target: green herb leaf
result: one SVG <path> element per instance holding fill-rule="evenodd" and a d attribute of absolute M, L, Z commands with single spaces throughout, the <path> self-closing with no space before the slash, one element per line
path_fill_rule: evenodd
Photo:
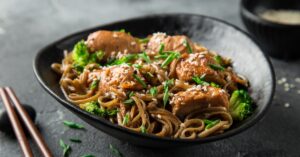
<path fill-rule="evenodd" d="M 165 45 L 162 43 L 161 42 L 159 49 L 159 54 L 162 55 L 163 53 L 163 52 Z"/>
<path fill-rule="evenodd" d="M 212 83 L 211 81 L 210 86 L 218 88 L 222 87 L 220 85 L 213 82 Z"/>
<path fill-rule="evenodd" d="M 106 110 L 106 114 L 109 116 L 113 116 L 118 115 L 116 114 L 120 111 L 117 109 L 109 109 L 111 110 Z"/>
<path fill-rule="evenodd" d="M 80 140 L 81 139 L 73 138 L 68 139 L 72 142 L 79 143 L 83 142 Z"/>
<path fill-rule="evenodd" d="M 60 145 L 63 149 L 63 157 L 68 157 L 71 151 L 71 147 L 69 145 L 65 144 L 63 140 L 61 138 L 59 142 Z"/>
<path fill-rule="evenodd" d="M 145 82 L 138 76 L 135 74 L 133 74 L 133 76 L 143 87 L 144 88 L 148 87 L 147 86 Z"/>
<path fill-rule="evenodd" d="M 176 59 L 180 58 L 180 53 L 178 52 L 173 52 L 175 53 L 171 53 L 165 60 L 162 64 L 161 67 L 163 68 L 167 66 L 169 64 L 176 58 L 178 58 Z"/>
<path fill-rule="evenodd" d="M 144 60 L 148 63 L 151 63 L 151 61 L 148 55 L 144 52 L 138 55 L 138 56 Z"/>
<path fill-rule="evenodd" d="M 127 125 L 129 121 L 129 114 L 127 112 L 125 116 L 124 117 L 122 125 L 123 123 L 123 125 Z"/>
<path fill-rule="evenodd" d="M 141 129 L 141 133 L 142 133 L 146 134 L 147 132 L 147 131 L 144 125 L 143 125 L 139 128 Z"/>
<path fill-rule="evenodd" d="M 119 32 L 121 32 L 125 33 L 126 32 L 125 29 L 120 29 Z"/>
<path fill-rule="evenodd" d="M 80 124 L 74 122 L 68 121 L 65 120 L 63 123 L 64 125 L 74 129 L 84 129 L 84 126 Z"/>
<path fill-rule="evenodd" d="M 119 59 L 113 60 L 115 61 L 109 61 L 112 62 L 107 64 L 109 65 L 120 65 L 124 63 L 128 63 L 137 58 L 137 55 L 135 54 L 129 54 L 125 56 L 124 56 Z"/>
<path fill-rule="evenodd" d="M 83 157 L 97 157 L 91 154 L 87 154 L 87 155 L 80 156 Z"/>
<path fill-rule="evenodd" d="M 150 77 L 154 78 L 153 77 L 155 76 L 151 73 L 149 72 L 145 73 Z"/>
<path fill-rule="evenodd" d="M 211 128 L 220 122 L 220 120 L 219 119 L 215 120 L 212 120 L 204 119 L 205 127 L 205 129 L 210 129 Z"/>
<path fill-rule="evenodd" d="M 134 67 L 138 69 L 142 68 L 142 65 L 137 64 L 133 64 L 133 68 Z"/>
<path fill-rule="evenodd" d="M 164 109 L 166 107 L 167 103 L 169 100 L 169 86 L 174 84 L 174 80 L 173 79 L 165 81 L 164 86 L 164 90 L 163 101 Z"/>
<path fill-rule="evenodd" d="M 112 152 L 115 156 L 122 157 L 123 157 L 123 154 L 112 145 L 110 143 L 109 147 Z"/>
<path fill-rule="evenodd" d="M 217 70 L 224 71 L 225 69 L 225 68 L 219 65 L 213 64 L 209 64 L 210 68 L 214 69 L 212 70 Z"/>
<path fill-rule="evenodd" d="M 214 59 L 218 64 L 222 65 L 222 57 L 220 55 L 216 55 L 215 57 L 214 55 Z"/>
<path fill-rule="evenodd" d="M 140 42 L 138 43 L 148 43 L 150 39 L 148 38 L 145 38 L 137 40 Z"/>
<path fill-rule="evenodd" d="M 187 46 L 188 52 L 189 53 L 193 53 L 193 51 L 188 41 L 187 40 L 186 38 L 183 42 L 183 44 L 186 48 Z"/>
<path fill-rule="evenodd" d="M 205 75 L 200 76 L 202 77 L 193 76 L 192 79 L 192 80 L 196 82 L 196 84 L 201 85 L 205 85 L 206 86 L 210 85 L 208 82 L 204 81 L 204 79 Z"/>
<path fill-rule="evenodd" d="M 150 90 L 150 94 L 153 96 L 157 95 L 158 90 L 157 87 L 152 87 Z"/>
<path fill-rule="evenodd" d="M 98 86 L 99 80 L 93 80 L 93 81 L 90 85 L 90 90 L 92 90 L 96 88 Z"/>
<path fill-rule="evenodd" d="M 126 105 L 133 105 L 134 101 L 134 100 L 130 98 L 131 99 L 128 99 L 122 102 Z"/>
<path fill-rule="evenodd" d="M 132 91 L 131 90 L 128 96 L 130 98 L 136 94 Z"/>

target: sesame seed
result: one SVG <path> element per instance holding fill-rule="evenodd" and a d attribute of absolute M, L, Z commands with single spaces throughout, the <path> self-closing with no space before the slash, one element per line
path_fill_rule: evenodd
<path fill-rule="evenodd" d="M 300 78 L 298 76 L 296 79 L 295 77 L 295 82 L 300 83 Z"/>
<path fill-rule="evenodd" d="M 289 108 L 290 106 L 290 104 L 289 103 L 285 103 L 284 106 L 284 107 Z"/>

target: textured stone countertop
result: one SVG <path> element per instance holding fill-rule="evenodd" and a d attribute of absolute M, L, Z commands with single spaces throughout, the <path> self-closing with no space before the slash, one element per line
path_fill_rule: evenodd
<path fill-rule="evenodd" d="M 61 156 L 62 151 L 58 143 L 60 138 L 67 140 L 70 137 L 79 137 L 84 141 L 80 144 L 72 143 L 72 150 L 71 157 L 75 157 L 85 154 L 94 154 L 103 157 L 113 156 L 109 148 L 110 143 L 121 151 L 125 157 L 133 157 L 186 156 L 190 157 L 203 156 L 234 156 L 238 157 L 267 156 L 277 157 L 288 156 L 300 156 L 300 94 L 296 93 L 300 88 L 300 84 L 295 82 L 293 78 L 300 77 L 300 61 L 287 62 L 271 59 L 278 79 L 285 77 L 288 82 L 296 86 L 285 93 L 283 84 L 277 86 L 276 92 L 273 103 L 263 120 L 246 131 L 227 139 L 197 146 L 172 149 L 156 149 L 137 147 L 109 136 L 95 129 L 82 121 L 62 106 L 42 89 L 33 74 L 32 61 L 38 50 L 53 41 L 71 33 L 87 28 L 119 20 L 148 14 L 177 12 L 203 14 L 223 19 L 244 29 L 239 14 L 239 0 L 164 0 L 90 0 L 86 1 L 80 0 L 0 0 L 0 86 L 7 85 L 12 86 L 23 103 L 33 105 L 37 111 L 37 122 L 45 139 L 55 156 Z M 17 141 L 0 132 L 0 157 L 15 157 L 22 156 Z M 62 124 L 62 120 L 72 120 L 83 124 L 87 127 L 87 131 L 76 131 L 65 128 Z M 37 157 L 41 156 L 36 146 L 31 139 L 31 144 Z M 283 105 L 287 102 L 291 105 Z"/>

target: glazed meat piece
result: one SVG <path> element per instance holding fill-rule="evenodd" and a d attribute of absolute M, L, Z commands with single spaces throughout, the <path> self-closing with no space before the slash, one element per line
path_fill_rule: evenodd
<path fill-rule="evenodd" d="M 87 45 L 91 53 L 101 50 L 106 53 L 105 54 L 103 59 L 116 58 L 118 58 L 125 54 L 133 53 L 137 53 L 140 52 L 140 46 L 136 38 L 135 38 L 128 34 L 124 32 L 108 31 L 98 31 L 89 35 L 87 41 Z"/>
<path fill-rule="evenodd" d="M 198 110 L 202 108 L 205 108 L 210 105 L 215 107 L 219 106 L 227 108 L 229 107 L 229 96 L 223 89 L 207 86 L 203 86 L 197 85 L 185 91 L 179 92 L 175 94 L 171 101 L 172 109 L 173 114 L 178 116 L 183 117 L 192 112 L 196 110 Z"/>
<path fill-rule="evenodd" d="M 222 85 L 226 83 L 223 79 L 222 73 L 212 69 L 209 65 L 212 64 L 217 64 L 212 55 L 206 52 L 202 52 L 204 53 L 197 53 L 189 54 L 185 56 L 180 60 L 176 66 L 176 74 L 179 80 L 186 81 L 192 81 L 193 76 L 197 76 L 199 77 L 203 75 L 205 75 L 205 80 L 221 84 Z"/>
<path fill-rule="evenodd" d="M 135 72 L 133 67 L 129 66 L 124 64 L 125 65 L 117 66 L 113 66 L 105 67 L 100 70 L 98 70 L 94 71 L 89 74 L 89 79 L 93 79 L 98 78 L 100 81 L 100 85 L 102 88 L 102 89 L 111 87 L 115 87 L 127 90 L 138 90 L 143 89 L 143 87 L 133 76 L 133 75 Z M 141 75 L 137 74 L 136 74 L 140 79 L 144 80 L 144 79 Z"/>
<path fill-rule="evenodd" d="M 190 45 L 192 52 L 200 52 L 205 50 L 207 49 L 203 47 L 195 44 L 186 36 L 182 35 L 169 36 L 164 33 L 156 33 L 152 35 L 148 43 L 147 48 L 147 54 L 152 56 L 157 54 L 160 48 L 160 44 L 164 44 L 164 51 L 176 51 L 181 53 L 181 54 L 185 53 L 189 53 L 189 49 L 187 45 Z"/>

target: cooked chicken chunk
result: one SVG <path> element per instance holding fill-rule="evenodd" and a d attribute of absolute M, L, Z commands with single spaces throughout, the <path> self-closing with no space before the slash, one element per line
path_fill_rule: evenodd
<path fill-rule="evenodd" d="M 197 76 L 199 77 L 203 75 L 205 75 L 205 80 L 214 82 L 222 84 L 225 84 L 224 80 L 222 79 L 221 74 L 217 71 L 212 69 L 209 65 L 212 64 L 217 64 L 216 62 L 210 54 L 206 53 L 192 53 L 194 54 L 185 55 L 179 62 L 176 66 L 176 73 L 179 80 L 186 81 L 192 81 L 193 76 Z"/>
<path fill-rule="evenodd" d="M 140 52 L 140 46 L 136 38 L 135 38 L 128 34 L 123 32 L 107 31 L 98 31 L 89 35 L 87 40 L 87 44 L 89 49 L 91 53 L 101 50 L 105 52 L 104 59 L 113 58 L 117 58 L 122 57 L 119 55 L 122 55 L 132 53 L 136 53 Z"/>
<path fill-rule="evenodd" d="M 157 54 L 159 51 L 161 43 L 162 44 L 164 44 L 164 51 L 176 51 L 181 53 L 181 54 L 185 53 L 189 53 L 189 51 L 188 44 L 193 52 L 200 52 L 206 50 L 206 48 L 200 46 L 193 43 L 187 36 L 181 35 L 169 36 L 164 33 L 155 33 L 150 39 L 147 46 L 147 54 L 152 56 Z"/>
<path fill-rule="evenodd" d="M 91 79 L 98 78 L 100 81 L 100 86 L 103 88 L 115 87 L 127 90 L 139 90 L 143 88 L 143 87 L 133 76 L 134 72 L 134 68 L 130 66 L 126 65 L 123 65 L 119 66 L 114 66 L 104 67 L 103 69 L 91 72 L 89 75 L 90 80 Z M 136 74 L 140 79 L 144 80 L 144 78 L 138 74 Z"/>
<path fill-rule="evenodd" d="M 193 111 L 204 108 L 208 106 L 215 106 L 215 107 L 219 106 L 228 108 L 229 106 L 229 97 L 227 93 L 222 89 L 208 86 L 202 86 L 198 85 L 191 88 L 185 91 L 179 92 L 173 96 L 171 103 L 172 107 L 173 106 L 172 110 L 173 114 L 177 115 L 178 116 L 183 117 L 192 112 Z"/>

